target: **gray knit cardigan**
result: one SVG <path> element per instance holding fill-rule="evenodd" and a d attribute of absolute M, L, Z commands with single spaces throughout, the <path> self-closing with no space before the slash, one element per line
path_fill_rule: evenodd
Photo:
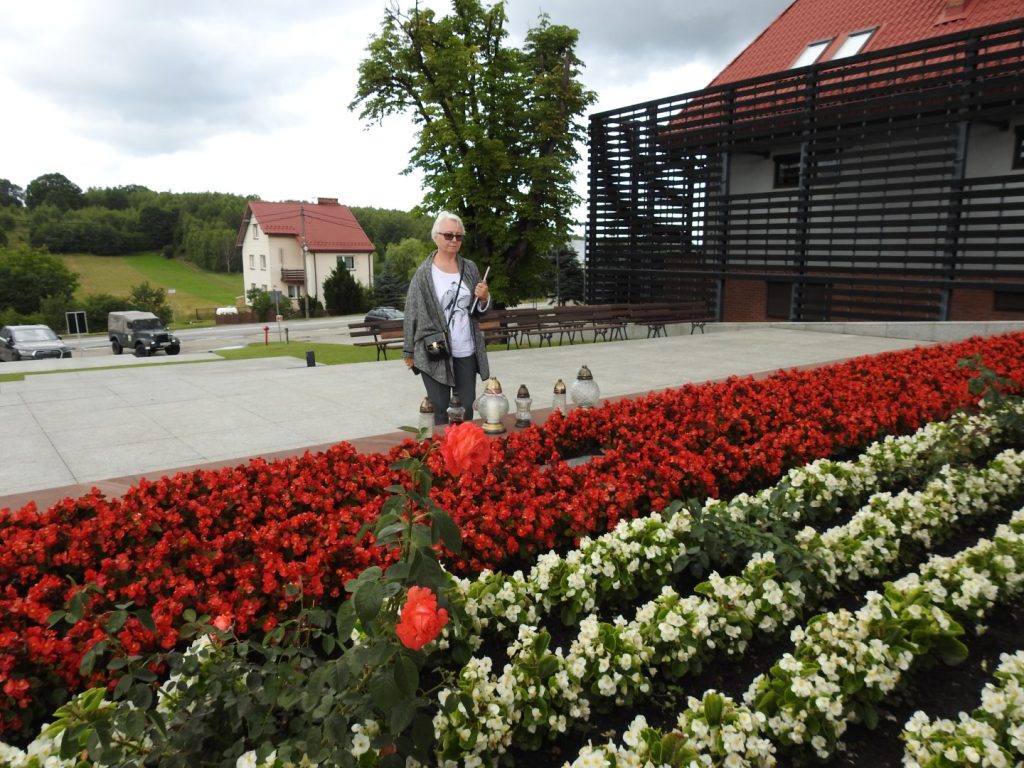
<path fill-rule="evenodd" d="M 416 369 L 442 384 L 449 386 L 455 385 L 443 358 L 437 361 L 428 356 L 422 339 L 445 328 L 446 322 L 442 309 L 434 291 L 431 269 L 436 250 L 417 269 L 409 285 L 404 312 L 404 336 L 403 357 L 412 358 Z M 479 303 L 476 310 L 471 314 L 471 325 L 474 336 L 477 367 L 481 380 L 489 379 L 489 366 L 483 334 L 478 319 L 488 311 L 481 310 Z M 474 262 L 459 256 L 458 261 L 460 272 L 464 270 L 463 281 L 472 292 L 481 279 L 479 271 Z"/>

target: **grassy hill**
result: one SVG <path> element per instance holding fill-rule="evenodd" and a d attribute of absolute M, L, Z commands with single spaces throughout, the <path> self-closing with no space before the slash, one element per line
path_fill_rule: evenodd
<path fill-rule="evenodd" d="M 168 259 L 157 253 L 144 253 L 122 257 L 67 254 L 63 256 L 66 265 L 80 276 L 80 285 L 76 295 L 80 297 L 90 294 L 105 293 L 125 297 L 133 287 L 147 281 L 151 286 L 174 290 L 174 294 L 168 296 L 168 303 L 174 308 L 175 318 L 195 317 L 196 309 L 207 310 L 220 306 L 234 305 L 236 297 L 245 293 L 241 274 L 226 274 L 205 271 L 188 262 Z"/>

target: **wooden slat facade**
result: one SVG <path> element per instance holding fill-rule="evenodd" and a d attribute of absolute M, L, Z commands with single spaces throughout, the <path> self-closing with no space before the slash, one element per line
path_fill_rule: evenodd
<path fill-rule="evenodd" d="M 1024 127 L 1024 20 L 1003 24 L 602 113 L 591 117 L 588 231 L 587 235 L 588 303 L 704 300 L 718 319 L 776 319 L 782 291 L 790 291 L 786 315 L 793 320 L 1001 319 L 979 305 L 978 295 L 1002 296 L 1004 305 L 1017 305 L 1012 296 L 1024 293 L 1024 168 L 1013 168 L 1012 155 Z M 958 290 L 969 292 L 972 304 L 957 304 Z"/>

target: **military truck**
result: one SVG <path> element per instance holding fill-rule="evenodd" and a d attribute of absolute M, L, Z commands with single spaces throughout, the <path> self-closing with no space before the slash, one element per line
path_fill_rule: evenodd
<path fill-rule="evenodd" d="M 119 355 L 126 349 L 132 350 L 137 357 L 149 356 L 159 351 L 163 351 L 170 356 L 180 353 L 180 340 L 170 333 L 159 317 L 148 311 L 113 311 L 108 314 L 108 334 L 114 354 Z"/>

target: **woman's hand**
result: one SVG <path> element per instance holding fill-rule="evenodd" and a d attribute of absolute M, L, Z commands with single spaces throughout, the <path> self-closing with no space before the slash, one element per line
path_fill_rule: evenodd
<path fill-rule="evenodd" d="M 482 280 L 475 285 L 474 294 L 479 301 L 486 304 L 489 299 L 489 289 L 487 283 Z"/>
<path fill-rule="evenodd" d="M 406 358 L 403 358 L 407 368 L 409 369 L 413 368 L 414 364 L 414 362 L 413 358 L 409 357 L 404 357 Z"/>

